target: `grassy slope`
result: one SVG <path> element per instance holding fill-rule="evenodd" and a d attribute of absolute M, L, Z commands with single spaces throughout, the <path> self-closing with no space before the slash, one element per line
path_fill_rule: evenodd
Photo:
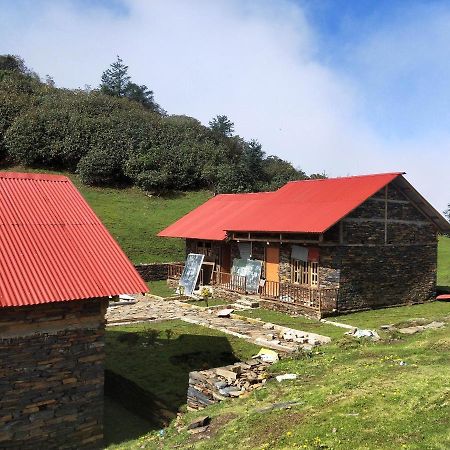
<path fill-rule="evenodd" d="M 382 333 L 383 340 L 377 343 L 344 338 L 322 348 L 307 358 L 286 359 L 271 367 L 275 373 L 298 373 L 298 380 L 280 383 L 272 382 L 247 398 L 230 401 L 208 408 L 207 412 L 212 418 L 213 438 L 197 440 L 185 432 L 178 433 L 172 425 L 163 439 L 153 432 L 120 446 L 124 449 L 138 448 L 142 445 L 148 448 L 243 449 L 290 449 L 294 448 L 319 449 L 445 449 L 450 447 L 450 360 L 448 356 L 450 349 L 449 324 L 443 329 L 426 331 L 412 336 L 395 337 Z M 257 411 L 273 404 L 288 401 L 296 401 L 300 403 L 288 410 L 261 412 Z M 450 304 L 437 303 L 441 308 L 430 313 L 429 317 L 444 317 L 450 314 Z M 205 415 L 204 411 L 189 414 L 182 420 L 187 424 L 196 416 Z M 372 323 L 359 316 L 359 326 L 367 327 Z"/>
<path fill-rule="evenodd" d="M 163 400 L 167 405 L 175 409 L 186 403 L 188 372 L 194 370 L 220 366 L 226 363 L 249 358 L 260 349 L 242 339 L 236 338 L 208 328 L 179 321 L 171 321 L 158 323 L 108 328 L 106 335 L 106 367 L 130 379 Z M 160 333 L 155 346 L 144 346 L 144 332 L 149 329 L 156 330 Z M 142 338 L 135 344 L 129 344 L 118 340 L 119 336 L 125 333 L 138 333 Z M 169 328 L 173 333 L 168 340 L 166 332 Z"/>
<path fill-rule="evenodd" d="M 441 237 L 439 242 L 438 263 L 438 277 L 437 284 L 440 286 L 446 286 L 450 287 L 450 237 Z"/>

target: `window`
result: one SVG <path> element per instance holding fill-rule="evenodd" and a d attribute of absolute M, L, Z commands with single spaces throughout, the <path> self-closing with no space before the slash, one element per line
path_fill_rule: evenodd
<path fill-rule="evenodd" d="M 206 256 L 210 256 L 212 255 L 211 242 L 202 241 L 198 241 L 197 244 L 197 252 L 198 254 L 202 254 Z"/>
<path fill-rule="evenodd" d="M 299 260 L 293 259 L 291 261 L 291 281 L 296 284 L 300 284 L 306 286 L 318 287 L 318 262 L 307 262 Z"/>

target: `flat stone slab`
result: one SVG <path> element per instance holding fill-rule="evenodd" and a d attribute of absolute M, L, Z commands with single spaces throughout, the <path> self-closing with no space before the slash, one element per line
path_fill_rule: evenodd
<path fill-rule="evenodd" d="M 135 303 L 115 308 L 108 308 L 106 315 L 107 326 L 144 322 L 158 322 L 168 320 L 179 320 L 217 330 L 265 347 L 281 352 L 287 353 L 295 351 L 300 347 L 309 349 L 311 345 L 318 345 L 330 342 L 329 337 L 266 323 L 262 321 L 248 321 L 235 315 L 230 318 L 218 317 L 206 308 L 191 305 L 175 300 L 169 300 L 151 296 L 137 295 Z M 292 336 L 292 340 L 286 340 L 281 337 L 285 334 Z M 273 330 L 271 339 L 268 339 L 268 329 Z"/>
<path fill-rule="evenodd" d="M 411 335 L 419 332 L 423 330 L 424 329 L 423 326 L 416 326 L 412 327 L 408 327 L 402 328 L 398 330 L 399 333 Z"/>

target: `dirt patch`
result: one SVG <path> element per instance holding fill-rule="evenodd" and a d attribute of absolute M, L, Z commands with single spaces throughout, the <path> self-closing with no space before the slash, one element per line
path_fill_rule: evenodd
<path fill-rule="evenodd" d="M 238 416 L 237 414 L 233 413 L 226 413 L 215 417 L 211 420 L 210 424 L 205 432 L 196 434 L 192 434 L 189 439 L 190 444 L 206 439 L 210 439 L 216 436 L 221 429 Z"/>
<path fill-rule="evenodd" d="M 261 414 L 261 419 L 257 425 L 258 431 L 252 433 L 252 440 L 249 444 L 254 448 L 258 447 L 270 441 L 276 441 L 297 425 L 301 424 L 306 414 L 291 410 L 278 411 L 277 414 Z"/>

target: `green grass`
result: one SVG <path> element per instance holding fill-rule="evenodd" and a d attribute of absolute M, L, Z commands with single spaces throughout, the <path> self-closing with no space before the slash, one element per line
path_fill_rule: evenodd
<path fill-rule="evenodd" d="M 157 281 L 151 281 L 146 283 L 149 289 L 151 294 L 165 298 L 171 297 L 175 295 L 175 289 L 172 288 L 167 285 L 167 281 L 165 280 L 159 280 Z"/>
<path fill-rule="evenodd" d="M 176 320 L 158 323 L 129 326 L 111 327 L 106 330 L 106 368 L 111 370 L 133 381 L 162 400 L 175 411 L 180 407 L 185 404 L 188 381 L 188 373 L 193 370 L 215 367 L 231 363 L 239 360 L 248 359 L 260 349 L 244 340 L 204 327 L 191 324 Z M 145 340 L 145 334 L 146 330 L 155 330 L 160 333 L 155 345 L 144 346 Z M 120 342 L 120 335 L 138 333 L 139 339 L 136 343 Z M 169 340 L 166 330 L 171 330 L 172 335 Z"/>
<path fill-rule="evenodd" d="M 211 197 L 211 193 L 206 191 L 188 192 L 180 192 L 168 197 L 149 196 L 139 189 L 135 188 L 125 188 L 121 189 L 92 187 L 82 184 L 76 174 L 63 173 L 71 179 L 131 260 L 135 263 L 168 262 L 184 260 L 184 241 L 180 239 L 159 238 L 155 235 L 163 229 L 204 202 Z M 53 173 L 62 173 L 54 171 L 38 170 L 21 167 L 13 167 L 6 170 L 26 172 Z"/>
<path fill-rule="evenodd" d="M 439 240 L 438 255 L 438 273 L 437 282 L 438 286 L 445 286 L 450 287 L 450 237 L 441 236 Z"/>
<path fill-rule="evenodd" d="M 382 325 L 402 323 L 412 319 L 422 318 L 428 321 L 450 318 L 450 302 L 440 302 L 437 301 L 423 304 L 399 307 L 394 307 L 368 311 L 359 312 L 328 319 L 347 324 L 361 328 L 376 329 Z"/>
<path fill-rule="evenodd" d="M 116 445 L 133 439 L 139 436 L 144 435 L 154 429 L 151 423 L 134 414 L 125 408 L 119 403 L 106 396 L 104 398 L 104 429 L 107 431 L 105 437 L 105 442 L 108 448 L 120 448 L 120 445 L 116 447 Z"/>
<path fill-rule="evenodd" d="M 186 425 L 195 417 L 207 414 L 211 417 L 212 439 L 197 439 L 184 431 L 178 432 L 172 424 L 163 438 L 152 432 L 126 444 L 122 448 L 137 448 L 144 444 L 145 448 L 182 449 L 290 449 L 301 448 L 313 450 L 326 449 L 345 450 L 350 449 L 408 449 L 412 450 L 433 449 L 446 449 L 450 447 L 450 351 L 449 325 L 444 329 L 426 331 L 412 336 L 403 336 L 401 340 L 391 339 L 387 334 L 384 340 L 376 342 L 346 338 L 321 348 L 308 357 L 285 359 L 271 367 L 274 373 L 298 373 L 299 379 L 281 383 L 271 382 L 248 398 L 229 401 L 210 407 L 205 411 L 189 413 L 181 420 Z M 273 404 L 295 400 L 300 403 L 286 410 L 263 412 L 258 411 Z"/>
<path fill-rule="evenodd" d="M 270 322 L 282 326 L 290 327 L 302 331 L 315 333 L 327 336 L 333 339 L 342 338 L 344 334 L 347 330 L 331 325 L 324 324 L 319 321 L 302 316 L 294 317 L 280 312 L 257 308 L 258 309 L 253 309 L 241 311 L 236 311 L 236 314 L 247 317 L 254 318 L 254 319 L 258 318 L 266 322 Z"/>

